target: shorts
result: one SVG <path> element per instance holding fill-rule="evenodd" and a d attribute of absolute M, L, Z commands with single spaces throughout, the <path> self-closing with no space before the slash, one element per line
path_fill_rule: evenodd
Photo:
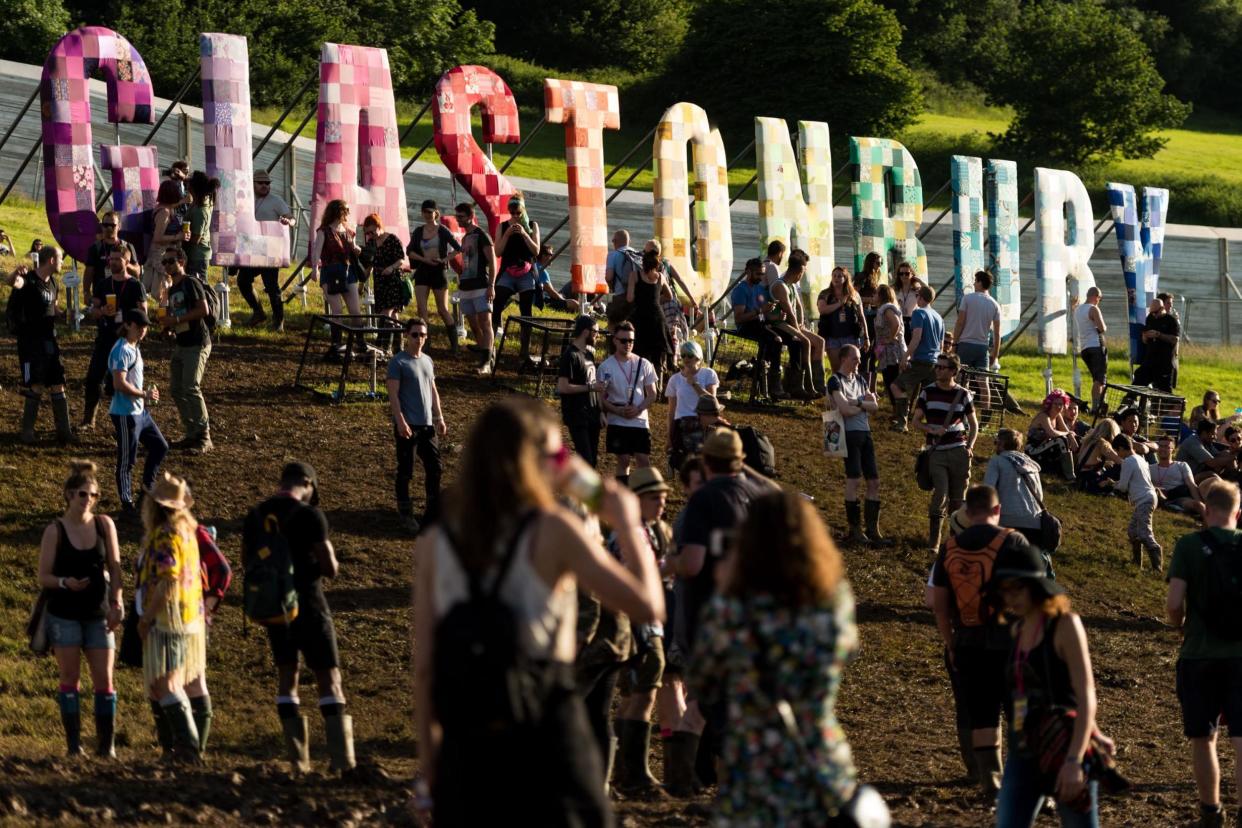
<path fill-rule="evenodd" d="M 434 290 L 447 288 L 448 284 L 446 273 L 444 267 L 435 267 L 419 266 L 414 270 L 413 279 L 415 286 L 427 287 Z"/>
<path fill-rule="evenodd" d="M 1082 349 L 1080 355 L 1094 382 L 1102 384 L 1106 382 L 1107 370 L 1107 352 L 1102 346 Z"/>
<path fill-rule="evenodd" d="M 105 618 L 100 618 L 80 620 L 63 618 L 47 613 L 45 617 L 48 640 L 52 647 L 75 647 L 85 649 L 97 649 L 110 650 L 115 649 L 115 635 L 107 630 Z"/>
<path fill-rule="evenodd" d="M 847 455 L 844 461 L 846 479 L 853 479 L 863 478 L 867 480 L 878 480 L 879 476 L 874 445 L 871 432 L 858 430 L 853 431 L 847 430 L 845 434 L 847 450 Z"/>
<path fill-rule="evenodd" d="M 933 362 L 910 361 L 907 368 L 899 374 L 895 382 L 898 387 L 908 396 L 916 396 L 921 389 L 935 380 Z"/>
<path fill-rule="evenodd" d="M 960 359 L 962 366 L 986 371 L 990 369 L 990 354 L 988 345 L 984 343 L 961 342 L 956 345 L 956 352 Z"/>
<path fill-rule="evenodd" d="M 533 268 L 529 268 L 522 276 L 516 276 L 509 275 L 507 271 L 502 271 L 497 279 L 496 284 L 496 288 L 505 288 L 515 294 L 533 290 L 535 289 L 535 280 Z"/>
<path fill-rule="evenodd" d="M 619 677 L 619 689 L 622 695 L 651 692 L 661 687 L 666 662 L 663 636 L 650 635 L 645 643 L 640 642 L 638 653 L 624 664 Z"/>
<path fill-rule="evenodd" d="M 28 388 L 36 385 L 46 387 L 64 385 L 66 381 L 66 376 L 58 341 L 52 339 L 26 344 L 20 342 L 18 347 L 21 376 L 20 383 L 22 387 Z"/>
<path fill-rule="evenodd" d="M 831 350 L 838 350 L 847 345 L 852 345 L 861 348 L 861 340 L 857 337 L 824 337 L 826 342 L 826 347 Z M 819 335 L 823 336 L 822 330 Z"/>
<path fill-rule="evenodd" d="M 303 609 L 289 625 L 274 625 L 266 627 L 274 662 L 277 666 L 286 665 L 297 665 L 299 651 L 303 656 L 307 667 L 312 670 L 324 670 L 339 667 L 339 657 L 336 634 L 331 614 L 327 610 Z"/>
<path fill-rule="evenodd" d="M 649 429 L 636 427 L 621 426 L 609 424 L 606 431 L 606 450 L 608 454 L 622 455 L 651 454 L 651 438 Z"/>
<path fill-rule="evenodd" d="M 477 289 L 479 290 L 461 291 L 459 298 L 459 307 L 463 315 L 490 314 L 492 309 L 491 301 L 487 297 L 487 289 Z"/>
<path fill-rule="evenodd" d="M 972 729 L 997 727 L 1008 696 L 1006 673 L 1008 651 L 980 646 L 956 645 L 954 649 L 954 661 L 957 673 L 956 689 L 961 695 Z"/>
<path fill-rule="evenodd" d="M 1242 736 L 1242 657 L 1223 659 L 1179 659 L 1176 666 L 1176 692 L 1182 711 L 1184 735 L 1188 738 L 1206 738 L 1216 734 L 1222 712 L 1229 725 L 1230 737 Z"/>

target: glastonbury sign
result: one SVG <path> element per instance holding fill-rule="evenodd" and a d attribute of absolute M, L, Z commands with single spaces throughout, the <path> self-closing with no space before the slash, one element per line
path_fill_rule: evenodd
<path fill-rule="evenodd" d="M 47 215 L 52 234 L 70 255 L 82 260 L 98 234 L 88 79 L 97 72 L 105 80 L 110 123 L 153 123 L 153 86 L 144 60 L 128 40 L 106 27 L 83 27 L 67 34 L 52 48 L 40 84 Z M 348 200 L 358 218 L 374 211 L 406 243 L 410 235 L 391 75 L 385 49 L 328 43 L 322 45 L 311 217 L 314 223 L 332 198 Z M 666 109 L 654 133 L 653 226 L 666 255 L 704 298 L 723 295 L 731 279 L 733 263 L 727 163 L 722 137 L 701 106 L 679 101 Z M 287 227 L 255 218 L 247 42 L 237 34 L 200 34 L 206 172 L 222 182 L 212 220 L 213 263 L 222 266 L 284 267 L 292 261 Z M 796 153 L 785 120 L 755 117 L 760 242 L 796 243 L 809 254 L 804 302 L 826 287 L 835 262 L 830 129 L 823 121 L 799 121 Z M 546 119 L 565 126 L 571 272 L 575 293 L 604 293 L 608 234 L 604 179 L 603 130 L 621 127 L 616 86 L 548 78 L 543 89 Z M 959 302 L 979 269 L 991 270 L 1005 337 L 1017 330 L 1021 308 L 1017 167 L 1013 161 L 952 156 L 951 185 L 955 296 Z M 504 78 L 484 66 L 464 65 L 448 70 L 436 84 L 432 105 L 435 146 L 445 167 L 476 203 L 495 234 L 514 188 L 479 145 L 471 131 L 471 112 L 481 110 L 484 142 L 519 143 L 518 103 Z M 1094 245 L 1090 199 L 1081 178 L 1067 170 L 1036 168 L 1034 178 L 1037 329 L 1041 352 L 1062 355 L 1072 343 L 1068 311 L 1096 283 L 1088 263 Z M 854 269 L 873 251 L 891 262 L 906 260 L 926 279 L 927 257 L 918 235 L 923 219 L 923 190 L 918 164 L 905 146 L 887 137 L 850 137 Z M 1129 184 L 1108 183 L 1108 197 L 1126 281 L 1132 348 L 1157 290 L 1169 191 L 1144 187 L 1141 200 Z M 144 247 L 149 236 L 160 168 L 155 147 L 100 146 L 100 167 L 111 173 L 114 209 L 122 216 L 122 227 Z"/>

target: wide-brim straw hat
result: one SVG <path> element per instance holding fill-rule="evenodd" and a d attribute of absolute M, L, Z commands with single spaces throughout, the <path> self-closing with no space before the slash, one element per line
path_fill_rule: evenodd
<path fill-rule="evenodd" d="M 194 502 L 188 485 L 185 480 L 165 472 L 152 486 L 149 496 L 152 500 L 166 508 L 177 510 L 186 510 L 191 508 Z"/>

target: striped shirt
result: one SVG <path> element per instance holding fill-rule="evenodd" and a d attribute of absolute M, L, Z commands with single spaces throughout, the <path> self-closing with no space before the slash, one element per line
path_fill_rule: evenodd
<path fill-rule="evenodd" d="M 967 438 L 966 416 L 973 413 L 973 398 L 970 391 L 963 387 L 955 384 L 950 389 L 943 389 L 933 383 L 922 390 L 915 404 L 916 409 L 922 411 L 926 424 L 934 426 L 942 425 L 946 427 L 943 435 L 926 434 L 927 445 L 939 450 L 946 450 L 965 445 Z"/>

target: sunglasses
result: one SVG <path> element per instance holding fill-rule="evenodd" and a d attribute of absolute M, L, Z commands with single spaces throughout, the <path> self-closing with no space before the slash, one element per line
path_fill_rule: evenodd
<path fill-rule="evenodd" d="M 77 490 L 76 494 L 79 499 L 88 499 L 93 501 L 98 499 L 100 495 L 98 491 Z"/>
<path fill-rule="evenodd" d="M 935 370 L 953 370 L 953 366 L 950 364 L 935 364 Z"/>
<path fill-rule="evenodd" d="M 116 228 L 118 224 L 114 223 L 102 223 L 102 227 L 105 228 Z"/>
<path fill-rule="evenodd" d="M 633 338 L 615 338 L 615 340 L 618 344 L 627 345 L 631 345 L 635 342 Z"/>
<path fill-rule="evenodd" d="M 163 258 L 161 261 L 162 264 L 166 266 L 170 265 L 174 265 L 178 263 L 180 259 L 169 257 L 171 258 Z"/>
<path fill-rule="evenodd" d="M 429 335 L 424 331 L 409 331 L 405 334 L 409 337 L 414 338 L 425 338 Z"/>

